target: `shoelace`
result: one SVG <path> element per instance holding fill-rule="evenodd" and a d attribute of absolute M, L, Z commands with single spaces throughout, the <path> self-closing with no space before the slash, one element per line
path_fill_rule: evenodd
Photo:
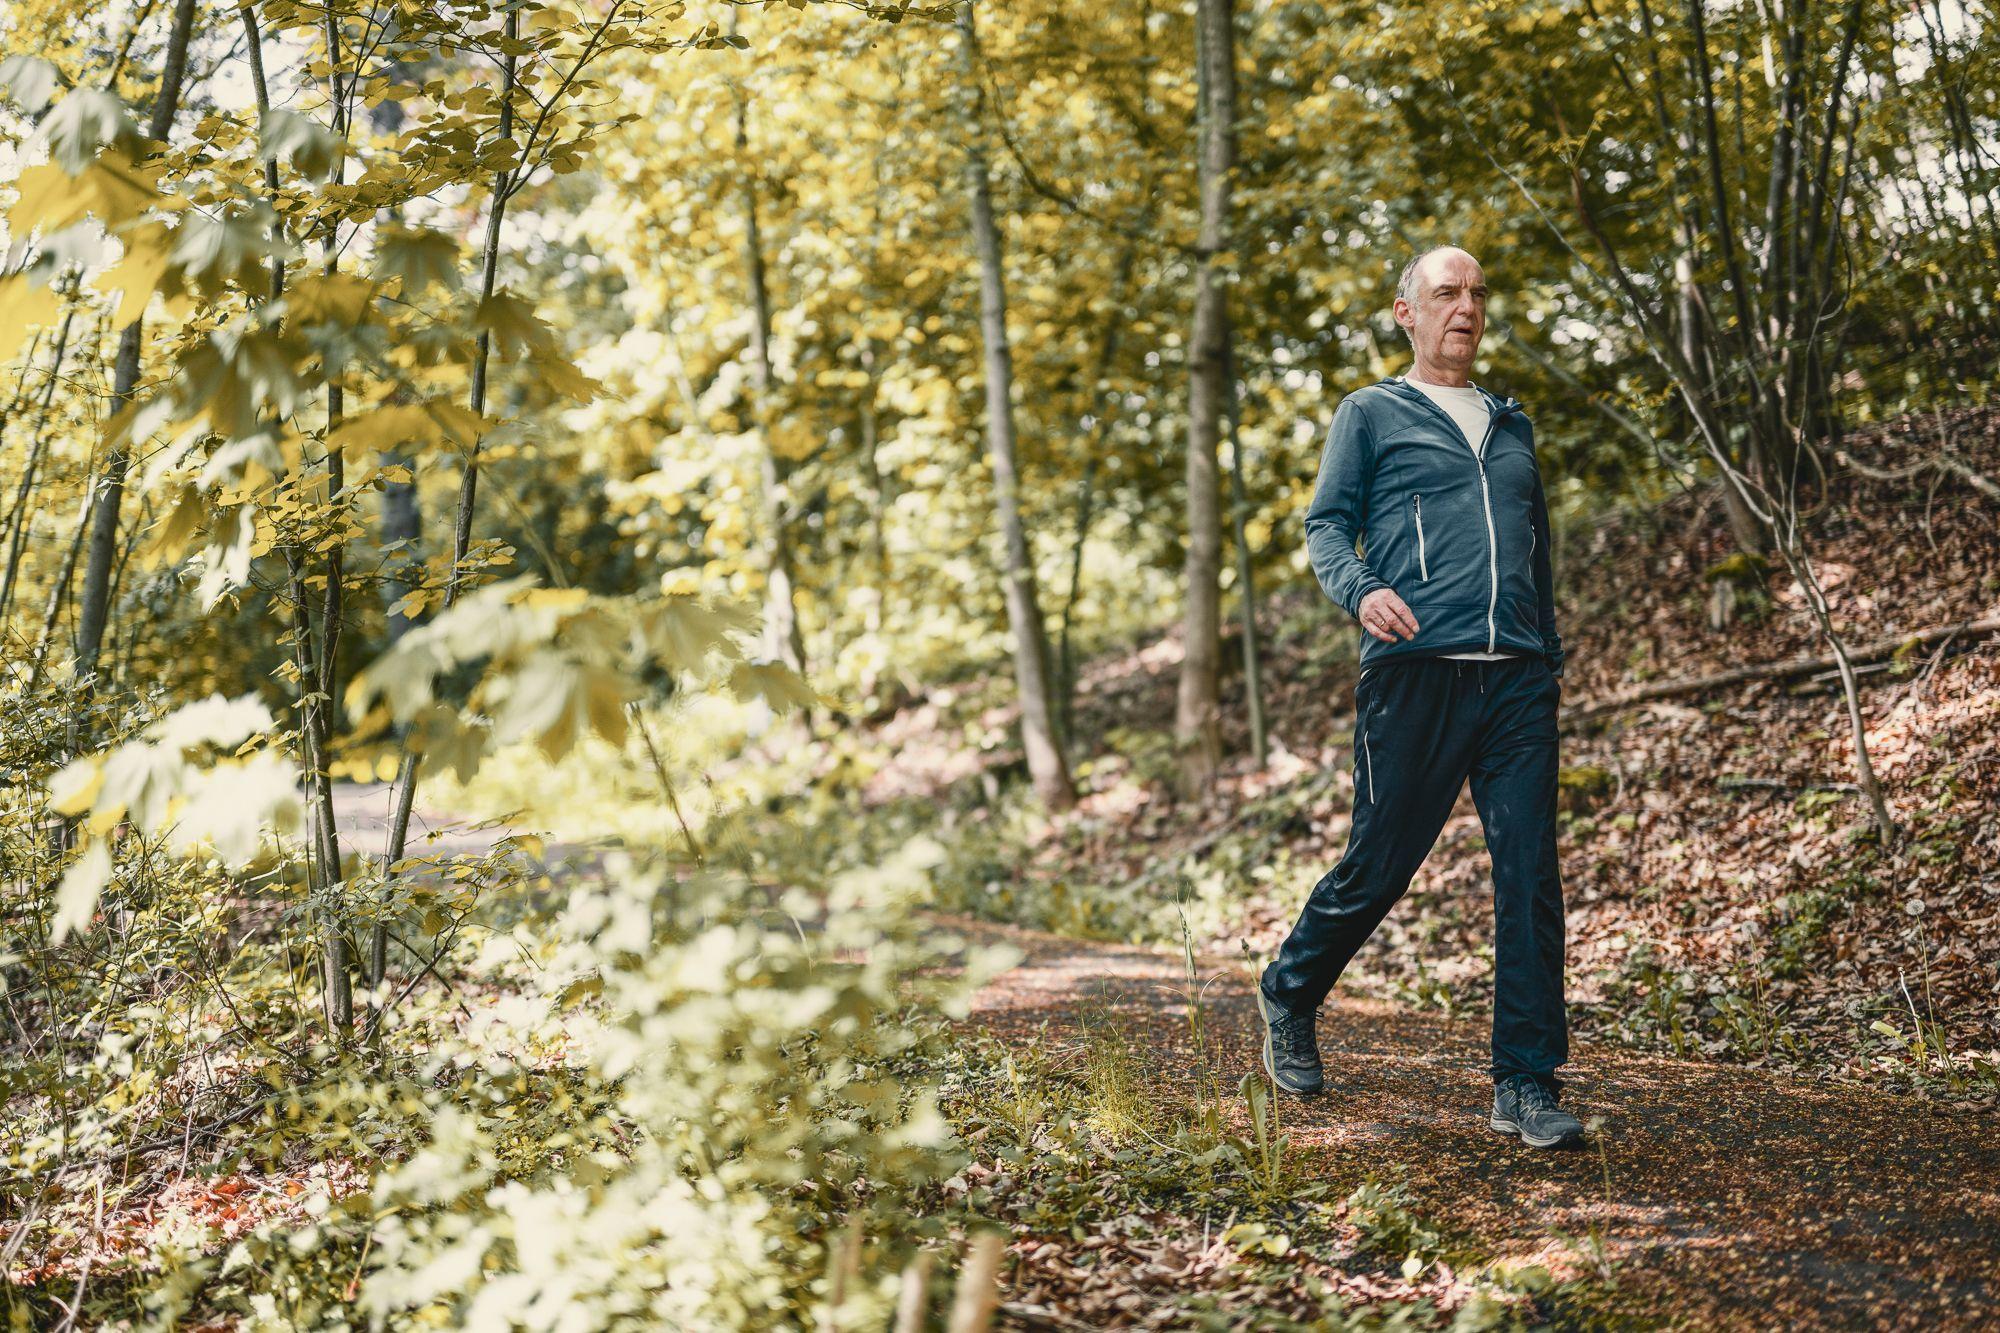
<path fill-rule="evenodd" d="M 1273 1044 L 1279 1047 L 1287 1058 L 1309 1061 L 1318 1054 L 1311 1036 L 1320 1011 L 1317 1007 L 1311 1015 L 1283 1014 L 1272 1024 Z"/>
<path fill-rule="evenodd" d="M 1543 1112 L 1557 1109 L 1557 1100 L 1549 1090 L 1532 1078 L 1521 1078 L 1514 1081 L 1514 1086 L 1520 1107 L 1523 1112 Z"/>

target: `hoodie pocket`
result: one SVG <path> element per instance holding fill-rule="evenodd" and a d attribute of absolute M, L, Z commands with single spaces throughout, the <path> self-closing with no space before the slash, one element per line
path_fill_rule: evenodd
<path fill-rule="evenodd" d="M 1421 495 L 1413 495 L 1412 500 L 1415 527 L 1418 545 L 1420 577 L 1423 581 L 1428 581 L 1427 555 L 1422 513 Z"/>

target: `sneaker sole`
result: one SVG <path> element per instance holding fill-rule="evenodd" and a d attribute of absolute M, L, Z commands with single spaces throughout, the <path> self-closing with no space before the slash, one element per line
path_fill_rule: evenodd
<path fill-rule="evenodd" d="M 1265 1070 L 1274 1087 L 1294 1097 L 1304 1099 L 1317 1095 L 1324 1090 L 1324 1083 L 1318 1088 L 1304 1091 L 1287 1086 L 1276 1074 L 1272 1041 L 1270 1005 L 1262 989 L 1260 981 L 1257 987 L 1257 1001 L 1263 1028 L 1262 1039 L 1262 1057 Z"/>
<path fill-rule="evenodd" d="M 1579 1131 L 1546 1138 L 1535 1137 L 1525 1132 L 1516 1122 L 1492 1115 L 1489 1119 L 1489 1127 L 1494 1131 L 1517 1137 L 1526 1145 L 1538 1148 L 1550 1148 L 1580 1142 L 1583 1137 Z"/>

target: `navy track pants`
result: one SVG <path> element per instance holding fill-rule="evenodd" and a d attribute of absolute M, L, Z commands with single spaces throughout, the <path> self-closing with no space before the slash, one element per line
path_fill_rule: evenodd
<path fill-rule="evenodd" d="M 1496 1080 L 1524 1072 L 1546 1080 L 1569 1058 L 1563 984 L 1565 934 L 1556 839 L 1559 681 L 1540 655 L 1488 661 L 1425 656 L 1389 660 L 1366 669 L 1356 688 L 1355 803 L 1348 845 L 1338 864 L 1316 883 L 1297 922 L 1261 980 L 1269 999 L 1289 1011 L 1309 1012 L 1322 1003 L 1347 965 L 1405 891 L 1437 839 L 1468 776 L 1493 863 L 1495 962 L 1491 1073 Z"/>

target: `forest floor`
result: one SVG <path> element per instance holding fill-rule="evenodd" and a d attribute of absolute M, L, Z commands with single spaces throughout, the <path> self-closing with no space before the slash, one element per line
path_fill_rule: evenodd
<path fill-rule="evenodd" d="M 1964 628 L 2000 617 L 2000 528 L 1993 499 L 1948 470 L 1882 481 L 1839 475 L 1812 519 L 1816 568 L 1847 644 L 1904 641 L 1859 671 L 1868 748 L 1898 828 L 1897 846 L 1884 848 L 1856 791 L 1851 727 L 1832 671 L 1792 672 L 1607 710 L 1592 707 L 1629 690 L 1827 652 L 1796 584 L 1772 570 L 1717 593 L 1734 547 L 1712 489 L 1566 534 L 1562 854 L 1574 1055 L 1563 1096 L 1596 1130 L 1589 1150 L 1539 1154 L 1489 1130 L 1485 1057 L 1491 996 L 1490 873 L 1477 812 L 1465 795 L 1409 893 L 1342 979 L 1320 1025 L 1330 1093 L 1280 1106 L 1289 1186 L 1349 1197 L 1335 1227 L 1222 1246 L 1229 1219 L 1184 1211 L 1197 1196 L 1104 1200 L 1086 1218 L 1030 1200 L 989 1199 L 1017 1228 L 1006 1310 L 1020 1327 L 1182 1326 L 1190 1292 L 1212 1285 L 1222 1311 L 1249 1299 L 1304 1319 L 1313 1283 L 1377 1312 L 1422 1301 L 1464 1319 L 1478 1275 L 1537 1265 L 1559 1280 L 1515 1316 L 1563 1327 L 1993 1327 L 2000 1313 L 2000 636 Z M 986 989 L 964 1031 L 1046 1071 L 1048 1097 L 1101 1103 L 1107 1078 L 1181 1126 L 1218 1112 L 1249 1142 L 1254 1111 L 1236 1079 L 1260 1067 L 1252 977 L 1345 842 L 1353 785 L 1351 628 L 1308 588 L 1268 598 L 1263 663 L 1271 761 L 1250 764 L 1240 649 L 1225 650 L 1225 770 L 1201 792 L 1179 790 L 1171 730 L 1180 647 L 1173 628 L 1097 652 L 1082 665 L 1069 739 L 1081 802 L 1051 819 L 1027 800 L 1004 675 L 935 687 L 872 720 L 853 841 L 932 834 L 950 853 L 937 873 L 951 928 L 1016 945 L 1026 959 Z M 1875 468 L 1904 468 L 1940 447 L 1985 478 L 2000 477 L 2000 412 L 1974 411 L 1858 431 L 1845 446 Z M 1403 1246 L 1438 1261 L 1398 1271 Z M 991 1177 L 1033 1196 L 998 1160 Z M 1245 1287 L 1244 1255 L 1267 1270 Z"/>
<path fill-rule="evenodd" d="M 1408 1190 L 1413 1214 L 1445 1221 L 1472 1255 L 1545 1267 L 1561 1279 L 1596 1276 L 1589 1298 L 1539 1310 L 1559 1327 L 1988 1328 L 2000 1314 L 2000 1149 L 1989 1118 L 1855 1086 L 1829 1087 L 1794 1076 L 1579 1044 L 1564 1099 L 1598 1124 L 1591 1148 L 1535 1151 L 1489 1129 L 1484 1025 L 1372 1000 L 1334 997 L 1320 1023 L 1329 1092 L 1279 1106 L 1293 1181 L 1394 1181 Z M 965 1026 L 1052 1060 L 1092 1042 L 1092 1029 L 1113 1020 L 1140 1051 L 1149 1095 L 1188 1112 L 1210 1059 L 1228 1082 L 1259 1066 L 1258 1021 L 1248 971 L 1227 956 L 1198 959 L 1206 1057 L 1189 1021 L 1184 957 L 1174 951 L 1078 940 L 963 917 L 943 922 L 974 941 L 1012 943 L 1024 960 L 985 988 Z M 1198 1271 L 1200 1219 L 1188 1219 L 1185 1264 L 1077 1245 L 1066 1235 L 1017 1234 L 1006 1310 L 1021 1328 L 1150 1324 L 1148 1309 L 1184 1298 Z M 1323 1266 L 1305 1246 L 1273 1262 L 1309 1268 L 1355 1301 L 1424 1294 L 1451 1309 L 1450 1283 L 1400 1283 L 1394 1272 Z"/>

